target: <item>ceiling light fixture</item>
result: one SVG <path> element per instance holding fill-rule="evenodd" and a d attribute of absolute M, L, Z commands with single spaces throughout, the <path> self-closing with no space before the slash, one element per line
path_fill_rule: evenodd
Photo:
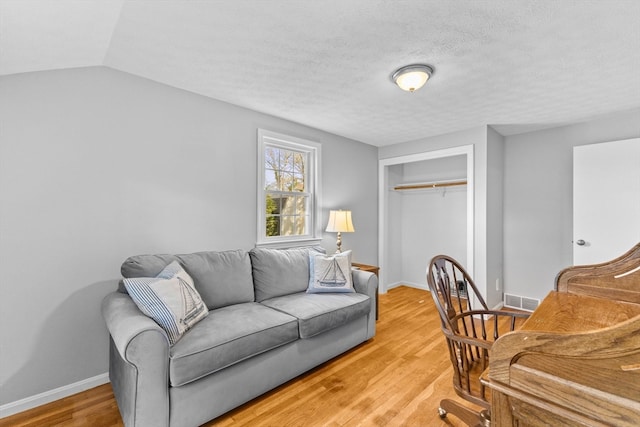
<path fill-rule="evenodd" d="M 393 82 L 405 91 L 413 92 L 424 86 L 435 70 L 432 66 L 421 64 L 413 64 L 402 67 L 393 73 L 392 78 Z"/>

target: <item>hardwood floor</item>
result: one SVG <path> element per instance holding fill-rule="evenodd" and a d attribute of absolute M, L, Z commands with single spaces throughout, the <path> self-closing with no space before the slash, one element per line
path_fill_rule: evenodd
<path fill-rule="evenodd" d="M 436 411 L 441 398 L 452 398 L 468 406 L 472 406 L 455 395 L 451 383 L 452 371 L 436 311 L 429 292 L 401 286 L 380 296 L 380 318 L 377 324 L 377 334 L 373 339 L 260 397 L 206 424 L 212 427 L 271 426 L 275 427 L 400 426 L 459 426 L 464 425 L 453 416 L 441 421 Z M 122 422 L 109 383 L 29 411 L 0 420 L 0 427 L 37 426 L 121 426 Z"/>

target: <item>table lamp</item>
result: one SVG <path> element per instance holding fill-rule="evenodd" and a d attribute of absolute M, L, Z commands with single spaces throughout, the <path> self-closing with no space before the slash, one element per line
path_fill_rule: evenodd
<path fill-rule="evenodd" d="M 326 230 L 328 232 L 337 232 L 337 249 L 336 253 L 341 253 L 341 232 L 354 232 L 355 230 L 352 221 L 351 211 L 339 210 L 330 210 L 330 214 L 328 224 Z"/>

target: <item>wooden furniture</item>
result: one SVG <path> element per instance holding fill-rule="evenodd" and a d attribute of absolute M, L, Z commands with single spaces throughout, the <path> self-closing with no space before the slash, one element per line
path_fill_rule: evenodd
<path fill-rule="evenodd" d="M 495 340 L 504 333 L 512 331 L 529 316 L 523 313 L 490 310 L 469 275 L 457 261 L 445 255 L 438 255 L 431 260 L 427 274 L 427 279 L 431 293 L 441 320 L 441 327 L 446 339 L 450 360 L 453 367 L 453 386 L 459 396 L 483 408 L 481 411 L 473 410 L 451 399 L 443 399 L 440 403 L 439 414 L 442 419 L 449 413 L 454 415 L 470 426 L 488 426 L 490 422 L 490 403 L 486 388 L 480 381 L 480 376 L 489 364 L 489 352 Z"/>
<path fill-rule="evenodd" d="M 365 271 L 374 273 L 375 275 L 379 277 L 379 267 L 377 266 L 370 265 L 358 263 L 353 263 L 352 261 L 352 267 Z M 376 290 L 376 320 L 380 319 L 379 318 L 379 293 L 377 288 Z"/>
<path fill-rule="evenodd" d="M 364 271 L 371 272 L 377 275 L 378 275 L 379 271 L 379 267 L 377 266 L 370 265 L 358 263 L 352 263 L 352 266 Z"/>
<path fill-rule="evenodd" d="M 490 353 L 490 368 L 484 381 L 492 390 L 492 424 L 498 426 L 546 426 L 550 425 L 575 426 L 640 426 L 640 243 L 627 253 L 611 262 L 589 266 L 578 266 L 563 270 L 556 279 L 556 289 L 547 296 L 519 331 L 504 336 L 497 340 Z"/>

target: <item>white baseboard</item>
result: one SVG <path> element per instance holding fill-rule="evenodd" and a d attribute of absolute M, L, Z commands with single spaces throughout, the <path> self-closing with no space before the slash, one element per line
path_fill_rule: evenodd
<path fill-rule="evenodd" d="M 401 282 L 397 282 L 387 285 L 387 290 L 395 288 L 400 286 L 404 286 L 428 291 L 430 290 L 426 284 L 421 284 L 404 281 L 399 281 Z"/>
<path fill-rule="evenodd" d="M 99 375 L 48 391 L 0 406 L 0 419 L 55 401 L 109 382 L 108 372 Z"/>
<path fill-rule="evenodd" d="M 426 284 L 421 283 L 403 282 L 403 285 L 408 287 L 429 291 L 428 285 Z"/>
<path fill-rule="evenodd" d="M 403 283 L 401 282 L 394 282 L 396 283 L 387 284 L 386 287 L 386 291 L 390 291 L 389 290 L 403 285 Z"/>

